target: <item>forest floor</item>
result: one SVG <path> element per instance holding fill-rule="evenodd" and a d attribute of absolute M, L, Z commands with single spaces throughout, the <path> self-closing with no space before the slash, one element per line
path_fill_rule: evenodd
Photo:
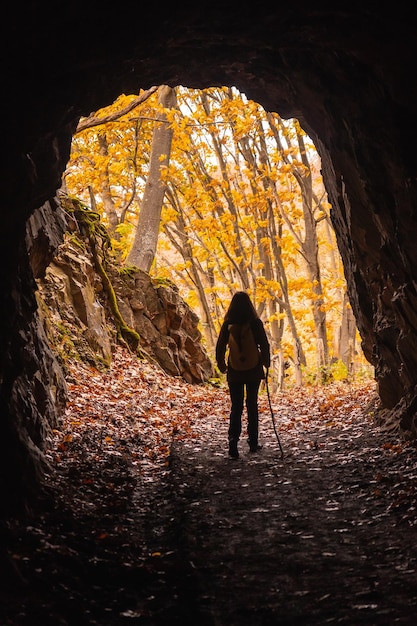
<path fill-rule="evenodd" d="M 176 626 L 188 624 L 203 626 L 280 626 L 416 624 L 417 614 L 417 458 L 416 447 L 378 429 L 369 410 L 375 394 L 374 382 L 352 385 L 341 383 L 286 391 L 272 396 L 272 406 L 284 457 L 280 451 L 265 390 L 260 394 L 260 439 L 264 449 L 249 454 L 245 436 L 240 440 L 240 459 L 230 459 L 227 453 L 228 399 L 227 389 L 187 385 L 118 349 L 110 371 L 104 374 L 85 366 L 73 366 L 69 386 L 70 400 L 65 418 L 50 440 L 48 486 L 43 508 L 26 521 L 12 520 L 7 527 L 10 572 L 0 586 L 0 625 L 27 626 Z"/>

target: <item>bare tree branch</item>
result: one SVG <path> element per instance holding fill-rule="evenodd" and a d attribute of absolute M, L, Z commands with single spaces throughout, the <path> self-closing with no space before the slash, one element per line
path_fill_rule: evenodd
<path fill-rule="evenodd" d="M 119 111 L 103 117 L 98 117 L 94 114 L 82 119 L 79 123 L 74 134 L 76 134 L 88 128 L 89 128 L 115 121 L 132 110 L 139 105 L 146 101 L 151 95 L 157 91 L 158 86 L 153 86 L 133 100 L 130 104 Z"/>

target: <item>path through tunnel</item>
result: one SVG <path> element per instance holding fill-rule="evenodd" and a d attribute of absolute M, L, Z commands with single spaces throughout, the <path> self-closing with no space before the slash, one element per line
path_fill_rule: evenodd
<path fill-rule="evenodd" d="M 272 405 L 284 456 L 276 439 L 265 390 L 259 398 L 261 451 L 252 454 L 242 436 L 239 460 L 228 457 L 227 435 L 229 399 L 225 389 L 189 384 L 119 348 L 108 371 L 100 372 L 75 360 L 71 366 L 68 409 L 53 437 L 48 455 L 51 465 L 41 509 L 27 520 L 14 520 L 7 528 L 10 557 L 0 597 L 0 621 L 21 626 L 53 626 L 57 624 L 115 626 L 126 624 L 153 626 L 189 623 L 260 626 L 278 624 L 414 624 L 416 607 L 417 555 L 415 544 L 416 464 L 415 447 L 377 428 L 373 418 L 375 384 L 334 384 L 323 387 L 305 387 L 272 395 Z"/>

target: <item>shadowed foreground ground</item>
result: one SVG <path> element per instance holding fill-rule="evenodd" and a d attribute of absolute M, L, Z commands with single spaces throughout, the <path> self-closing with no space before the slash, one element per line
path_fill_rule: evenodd
<path fill-rule="evenodd" d="M 288 392 L 272 399 L 285 457 L 281 459 L 265 395 L 261 400 L 261 439 L 265 448 L 258 454 L 249 454 L 245 440 L 241 441 L 239 460 L 228 459 L 226 443 L 228 397 L 223 390 L 191 390 L 185 386 L 184 397 L 171 402 L 181 403 L 181 412 L 195 412 L 195 420 L 187 433 L 173 430 L 168 460 L 161 465 L 136 464 L 126 452 L 132 441 L 108 454 L 79 453 L 75 462 L 63 464 L 51 487 L 52 500 L 46 502 L 46 510 L 24 525 L 17 522 L 8 528 L 9 551 L 21 574 L 11 576 L 1 595 L 1 626 L 118 625 L 169 626 L 188 624 L 225 626 L 314 625 L 331 624 L 366 625 L 416 624 L 417 611 L 416 449 L 378 431 L 363 410 L 370 398 L 369 389 L 336 389 L 323 395 L 307 390 L 294 397 Z"/>

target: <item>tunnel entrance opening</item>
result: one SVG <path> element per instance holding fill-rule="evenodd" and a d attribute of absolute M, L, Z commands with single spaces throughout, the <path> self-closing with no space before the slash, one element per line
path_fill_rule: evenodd
<path fill-rule="evenodd" d="M 129 266 L 142 205 L 153 202 L 153 211 L 157 217 L 142 225 L 140 248 L 155 229 L 159 231 L 152 255 L 153 263 L 142 267 L 159 280 L 174 280 L 187 301 L 199 314 L 205 345 L 212 356 L 226 301 L 236 289 L 248 289 L 266 321 L 274 355 L 273 379 L 275 388 L 282 388 L 285 373 L 287 383 L 325 382 L 333 377 L 351 379 L 371 371 L 361 352 L 359 337 L 348 300 L 342 265 L 330 220 L 330 207 L 321 177 L 319 157 L 313 143 L 295 119 L 286 120 L 266 110 L 234 88 L 187 89 L 183 87 L 168 88 L 175 96 L 170 108 L 162 105 L 158 96 L 162 90 L 154 87 L 136 95 L 120 96 L 112 105 L 81 119 L 73 139 L 71 157 L 64 175 L 66 188 L 100 213 L 112 239 L 112 243 L 121 264 Z M 155 202 L 146 195 L 156 127 L 161 127 L 161 116 L 173 133 L 169 145 L 170 159 L 159 168 L 158 177 L 163 180 L 164 191 Z M 160 161 L 166 156 L 161 153 L 155 158 Z"/>

